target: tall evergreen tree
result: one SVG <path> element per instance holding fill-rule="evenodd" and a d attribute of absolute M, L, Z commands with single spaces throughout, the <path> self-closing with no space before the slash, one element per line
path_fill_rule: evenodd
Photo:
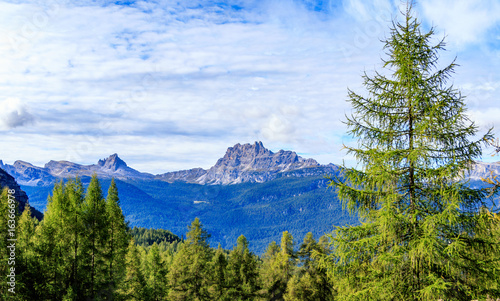
<path fill-rule="evenodd" d="M 55 184 L 52 193 L 49 197 L 46 211 L 42 221 L 36 230 L 35 246 L 36 256 L 40 258 L 39 263 L 43 281 L 37 284 L 37 293 L 42 300 L 47 300 L 62 299 L 71 283 L 70 282 L 73 263 L 72 256 L 71 234 L 68 230 L 72 222 L 69 218 L 68 214 L 71 210 L 68 194 L 66 191 L 65 185 L 62 181 Z"/>
<path fill-rule="evenodd" d="M 108 242 L 104 250 L 106 270 L 105 280 L 108 286 L 107 290 L 112 294 L 118 284 L 123 276 L 125 267 L 124 263 L 129 239 L 127 232 L 127 225 L 119 203 L 118 191 L 114 179 L 113 179 L 108 190 L 108 194 L 106 200 L 106 210 L 108 229 L 107 238 Z"/>
<path fill-rule="evenodd" d="M 137 301 L 140 300 L 147 300 L 145 296 L 147 296 L 146 287 L 146 282 L 141 267 L 141 263 L 138 248 L 135 244 L 135 240 L 131 239 L 127 251 L 125 264 L 126 266 L 126 273 L 121 283 L 117 294 L 125 300 Z"/>
<path fill-rule="evenodd" d="M 146 275 L 146 281 L 150 296 L 152 301 L 166 300 L 168 292 L 167 273 L 168 275 L 168 264 L 164 260 L 158 246 L 155 242 L 149 250 L 148 257 L 148 269 Z"/>
<path fill-rule="evenodd" d="M 267 299 L 272 300 L 283 300 L 283 297 L 286 291 L 288 282 L 292 276 L 292 274 L 296 265 L 296 255 L 293 249 L 293 236 L 287 231 L 283 232 L 280 246 L 277 246 L 275 242 L 272 242 L 268 247 L 263 257 L 263 263 L 261 267 L 261 275 L 264 291 L 263 292 Z"/>
<path fill-rule="evenodd" d="M 324 301 L 333 300 L 333 288 L 327 276 L 326 269 L 320 266 L 319 261 L 315 258 L 329 254 L 329 250 L 327 244 L 326 237 L 321 237 L 319 244 L 314 238 L 311 232 L 306 234 L 306 235 L 297 255 L 299 256 L 301 264 L 288 283 L 287 287 L 287 291 L 284 297 L 285 300 L 319 300 Z"/>
<path fill-rule="evenodd" d="M 74 296 L 74 299 L 82 300 L 75 297 L 83 295 L 82 280 L 84 277 L 85 270 L 81 269 L 82 265 L 81 246 L 84 233 L 82 214 L 82 206 L 85 192 L 82 184 L 79 178 L 68 180 L 65 186 L 65 192 L 67 195 L 69 203 L 65 213 L 65 217 L 68 221 L 64 230 L 68 233 L 68 240 L 67 238 L 68 247 L 71 253 L 71 266 L 70 287 L 71 287 L 69 295 Z"/>
<path fill-rule="evenodd" d="M 35 231 L 38 220 L 31 216 L 31 206 L 27 203 L 18 223 L 17 232 L 18 232 L 17 239 L 17 244 L 16 248 L 20 251 L 18 262 L 16 268 L 16 272 L 18 276 L 18 282 L 16 285 L 19 289 L 17 296 L 23 299 L 32 300 L 37 299 L 35 287 L 35 283 L 42 281 L 39 277 L 40 273 L 38 262 L 35 256 Z"/>
<path fill-rule="evenodd" d="M 249 251 L 249 244 L 245 236 L 241 235 L 237 240 L 237 244 L 233 250 L 229 254 L 227 270 L 227 277 L 229 290 L 228 295 L 234 299 L 245 300 L 253 300 L 255 297 L 258 290 L 260 289 L 258 281 L 259 274 L 258 271 L 258 264 L 256 256 Z"/>
<path fill-rule="evenodd" d="M 169 298 L 175 300 L 212 300 L 208 289 L 210 276 L 209 263 L 212 257 L 212 252 L 207 241 L 210 236 L 204 228 L 197 217 L 188 228 L 187 238 L 176 253 L 168 275 L 170 289 Z"/>
<path fill-rule="evenodd" d="M 110 276 L 106 272 L 107 268 L 106 263 L 106 248 L 108 243 L 109 233 L 109 221 L 106 209 L 106 202 L 103 196 L 101 186 L 96 175 L 93 175 L 87 190 L 82 207 L 83 236 L 82 245 L 83 266 L 88 272 L 88 277 L 85 281 L 85 294 L 88 298 L 95 299 L 102 294 L 109 296 L 110 293 L 106 284 L 106 279 Z"/>
<path fill-rule="evenodd" d="M 231 300 L 228 296 L 227 291 L 228 291 L 226 275 L 227 260 L 223 249 L 219 246 L 214 255 L 210 264 L 211 275 L 209 291 L 212 300 Z"/>
<path fill-rule="evenodd" d="M 481 142 L 491 138 L 490 132 L 477 141 L 472 140 L 478 129 L 467 117 L 464 97 L 447 81 L 456 66 L 454 62 L 442 69 L 438 69 L 439 52 L 445 45 L 443 41 L 431 46 L 434 31 L 422 32 L 421 25 L 412 14 L 412 5 L 408 3 L 403 22 L 393 24 L 390 36 L 384 43 L 388 58 L 383 62 L 387 72 L 362 76 L 368 93 L 366 97 L 349 90 L 349 100 L 355 110 L 347 120 L 350 135 L 359 139 L 358 147 L 345 147 L 363 165 L 361 170 L 345 168 L 343 177 L 332 179 L 331 185 L 337 189 L 339 197 L 350 211 L 358 213 L 362 225 L 339 227 L 334 232 L 333 239 L 335 251 L 329 261 L 331 270 L 338 280 L 339 300 L 466 300 L 499 293 L 495 287 L 487 287 L 481 279 L 493 277 L 498 261 L 483 260 L 478 254 L 491 254 L 498 238 L 479 238 L 478 232 L 490 227 L 491 222 L 479 208 L 485 205 L 486 190 L 471 188 L 462 176 L 481 155 Z"/>

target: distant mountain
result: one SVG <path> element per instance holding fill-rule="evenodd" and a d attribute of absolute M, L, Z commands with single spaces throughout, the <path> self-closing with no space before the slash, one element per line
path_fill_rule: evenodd
<path fill-rule="evenodd" d="M 28 186 L 50 186 L 57 180 L 77 176 L 81 177 L 90 176 L 95 173 L 100 178 L 114 178 L 122 180 L 159 180 L 171 183 L 178 182 L 201 184 L 235 184 L 248 182 L 253 183 L 263 183 L 283 176 L 296 177 L 319 175 L 336 171 L 338 167 L 332 164 L 328 165 L 321 165 L 313 159 L 305 159 L 299 156 L 295 152 L 281 150 L 275 153 L 265 148 L 262 142 L 256 142 L 252 144 L 238 144 L 229 148 L 224 156 L 218 160 L 214 166 L 207 170 L 200 168 L 171 172 L 155 175 L 140 172 L 130 167 L 116 154 L 111 155 L 107 159 L 103 159 L 92 165 L 82 165 L 67 161 L 50 161 L 43 167 L 38 167 L 23 161 L 17 161 L 12 165 L 4 164 L 0 160 L 0 167 L 16 178 L 20 184 Z"/>
<path fill-rule="evenodd" d="M 479 162 L 474 165 L 474 167 L 466 175 L 469 179 L 477 181 L 481 181 L 481 178 L 488 178 L 492 176 L 496 176 L 500 175 L 500 162 L 489 163 L 485 162 Z"/>
<path fill-rule="evenodd" d="M 89 165 L 82 165 L 67 161 L 50 161 L 43 167 L 38 167 L 26 162 L 17 160 L 13 165 L 4 164 L 0 160 L 0 167 L 16 178 L 19 184 L 29 186 L 51 186 L 56 180 L 79 176 L 77 177 L 91 176 L 95 173 L 100 178 L 113 178 L 125 180 L 128 179 L 153 179 L 153 175 L 146 173 L 142 173 L 127 166 L 127 164 L 114 153 L 106 159 L 99 160 L 97 164 Z"/>
<path fill-rule="evenodd" d="M 325 176 L 341 176 L 340 168 L 335 164 L 321 165 L 316 160 L 303 158 L 292 151 L 273 152 L 265 148 L 260 141 L 253 144 L 238 144 L 228 148 L 224 156 L 208 169 L 198 168 L 155 175 L 140 172 L 131 168 L 115 154 L 92 165 L 82 165 L 65 161 L 51 161 L 43 167 L 37 167 L 25 162 L 17 161 L 12 165 L 4 165 L 0 160 L 0 166 L 16 177 L 30 198 L 30 204 L 41 210 L 45 209 L 54 181 L 79 175 L 85 187 L 89 184 L 92 173 L 98 173 L 104 192 L 108 187 L 113 176 L 116 180 L 122 209 L 131 226 L 167 229 L 180 236 L 186 233 L 186 228 L 196 216 L 200 219 L 212 236 L 211 244 L 231 249 L 240 234 L 246 235 L 254 252 L 262 253 L 271 241 L 279 241 L 283 231 L 289 231 L 298 242 L 310 231 L 317 237 L 331 231 L 334 225 L 340 226 L 357 222 L 357 218 L 342 210 L 342 205 L 333 189 L 327 189 L 328 181 Z M 477 163 L 469 175 L 474 185 L 481 185 L 476 179 L 500 173 L 500 163 Z"/>
<path fill-rule="evenodd" d="M 312 159 L 305 159 L 299 156 L 295 152 L 281 150 L 275 153 L 265 148 L 262 142 L 255 142 L 253 145 L 249 144 L 237 144 L 233 147 L 229 147 L 224 157 L 220 158 L 214 166 L 207 170 L 198 168 L 184 171 L 172 172 L 159 175 L 155 178 L 169 182 L 181 181 L 180 182 L 203 184 L 235 184 L 247 182 L 256 183 L 266 182 L 280 177 L 286 174 L 291 177 L 293 171 L 304 171 L 293 174 L 293 176 L 319 175 L 325 173 L 324 169 L 337 168 L 333 164 L 328 166 L 323 166 Z"/>

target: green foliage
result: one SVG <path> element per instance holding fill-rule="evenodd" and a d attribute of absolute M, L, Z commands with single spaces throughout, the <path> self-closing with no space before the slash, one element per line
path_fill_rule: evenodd
<path fill-rule="evenodd" d="M 146 283 L 141 267 L 141 262 L 139 252 L 134 240 L 132 238 L 128 246 L 126 257 L 125 256 L 126 273 L 118 291 L 118 295 L 126 300 L 132 300 L 136 301 L 141 300 L 145 300 L 146 290 Z"/>
<path fill-rule="evenodd" d="M 120 205 L 131 226 L 166 229 L 180 236 L 186 233 L 185 221 L 191 221 L 198 217 L 210 229 L 211 235 L 210 244 L 216 246 L 220 243 L 224 249 L 231 249 L 240 235 L 244 235 L 251 242 L 250 246 L 251 252 L 261 255 L 272 240 L 279 241 L 282 232 L 288 231 L 296 237 L 302 237 L 311 230 L 316 237 L 331 231 L 333 226 L 358 222 L 347 213 L 342 211 L 342 207 L 334 192 L 327 190 L 327 180 L 322 176 L 305 176 L 299 178 L 285 175 L 283 177 L 264 183 L 245 183 L 230 185 L 203 185 L 180 183 L 168 183 L 160 181 L 134 181 L 126 182 L 116 179 L 116 184 L 120 194 Z M 43 208 L 50 188 L 22 186 L 30 198 L 30 203 L 37 208 Z M 103 187 L 109 187 L 111 181 L 104 178 L 101 182 Z M 89 184 L 90 179 L 82 178 L 84 186 Z M 332 173 L 332 169 L 325 169 L 324 174 Z M 142 245 L 141 239 L 135 237 L 137 244 Z"/>
<path fill-rule="evenodd" d="M 258 268 L 258 259 L 249 249 L 249 244 L 245 236 L 241 235 L 238 239 L 235 247 L 229 254 L 227 269 L 227 276 L 228 296 L 233 300 L 253 300 L 257 295 L 260 288 Z"/>
<path fill-rule="evenodd" d="M 270 300 L 282 300 L 287 288 L 288 282 L 292 276 L 295 267 L 297 263 L 296 259 L 296 255 L 293 249 L 293 237 L 287 231 L 283 232 L 280 246 L 277 246 L 275 242 L 271 243 L 262 258 L 263 262 L 261 269 L 261 281 L 263 285 L 263 295 Z"/>
<path fill-rule="evenodd" d="M 344 179 L 333 178 L 330 185 L 337 189 L 339 197 L 347 209 L 358 214 L 362 225 L 338 227 L 332 236 L 334 251 L 327 266 L 335 280 L 339 300 L 470 300 L 474 298 L 483 298 L 488 294 L 498 294 L 497 286 L 489 285 L 488 278 L 495 277 L 495 268 L 498 264 L 498 238 L 480 234 L 486 229 L 491 229 L 492 222 L 480 208 L 485 205 L 486 189 L 474 189 L 463 180 L 463 174 L 481 154 L 481 142 L 491 139 L 490 132 L 477 141 L 470 141 L 476 134 L 476 127 L 467 117 L 464 99 L 453 86 L 447 86 L 447 81 L 455 66 L 455 62 L 437 71 L 439 53 L 444 47 L 444 41 L 430 46 L 434 31 L 423 33 L 420 25 L 411 13 L 409 4 L 403 22 L 394 24 L 385 45 L 388 57 L 384 62 L 390 77 L 377 72 L 372 78 L 366 74 L 362 77 L 369 96 L 363 96 L 349 90 L 349 99 L 355 112 L 347 121 L 350 134 L 359 139 L 359 147 L 347 147 L 348 151 L 362 164 L 362 170 L 344 169 Z"/>
<path fill-rule="evenodd" d="M 197 217 L 188 228 L 187 238 L 176 253 L 173 260 L 168 277 L 170 289 L 169 298 L 176 300 L 211 300 L 209 289 L 210 281 L 210 261 L 212 257 L 212 251 L 209 247 L 207 240 L 210 236 L 207 231 L 203 229 L 201 223 Z"/>
<path fill-rule="evenodd" d="M 125 265 L 125 256 L 127 252 L 127 248 L 129 237 L 127 233 L 127 225 L 123 214 L 119 204 L 119 200 L 117 188 L 113 179 L 107 192 L 108 194 L 106 200 L 107 232 L 107 242 L 104 247 L 104 255 L 106 267 L 104 272 L 105 278 L 105 289 L 108 293 L 108 295 L 112 295 L 121 279 L 124 273 Z"/>
<path fill-rule="evenodd" d="M 177 243 L 181 241 L 181 240 L 178 236 L 167 230 L 161 229 L 148 229 L 140 227 L 133 227 L 130 231 L 130 233 L 136 242 L 136 244 L 142 246 L 147 247 L 151 246 L 155 243 L 159 245 Z"/>
<path fill-rule="evenodd" d="M 148 294 L 151 300 L 166 300 L 168 293 L 168 279 L 167 279 L 169 263 L 167 262 L 167 258 L 162 254 L 157 244 L 155 242 L 150 249 L 148 255 L 147 259 L 146 280 L 147 284 Z"/>
<path fill-rule="evenodd" d="M 96 175 L 94 175 L 87 190 L 82 207 L 82 219 L 84 227 L 83 237 L 81 246 L 83 254 L 83 268 L 90 272 L 89 278 L 85 280 L 84 285 L 85 292 L 91 299 L 95 299 L 98 295 L 111 293 L 108 291 L 107 278 L 109 276 L 108 267 L 106 263 L 106 252 L 109 236 L 109 218 L 106 211 L 106 202 L 103 196 L 101 187 Z"/>

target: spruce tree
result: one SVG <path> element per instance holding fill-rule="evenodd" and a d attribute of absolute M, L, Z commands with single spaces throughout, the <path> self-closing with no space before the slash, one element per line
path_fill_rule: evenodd
<path fill-rule="evenodd" d="M 299 256 L 301 264 L 299 268 L 297 268 L 294 274 L 288 283 L 287 287 L 287 291 L 285 295 L 285 300 L 320 300 L 324 301 L 333 300 L 333 290 L 326 273 L 326 269 L 320 266 L 319 262 L 316 258 L 330 254 L 327 245 L 326 237 L 321 237 L 319 244 L 314 238 L 311 232 L 306 234 L 306 235 L 297 254 Z"/>
<path fill-rule="evenodd" d="M 333 233 L 334 253 L 326 262 L 337 282 L 338 300 L 469 300 L 497 294 L 496 287 L 486 285 L 482 279 L 493 277 L 498 261 L 486 260 L 478 254 L 493 254 L 498 238 L 478 237 L 479 232 L 491 227 L 492 219 L 486 217 L 481 207 L 485 206 L 486 190 L 472 188 L 462 176 L 481 155 L 481 143 L 492 138 L 490 131 L 478 140 L 473 140 L 478 128 L 468 119 L 464 98 L 457 89 L 447 83 L 456 66 L 455 62 L 438 70 L 439 53 L 446 44 L 442 41 L 431 45 L 435 30 L 423 32 L 421 25 L 412 14 L 412 5 L 408 3 L 403 22 L 394 22 L 384 48 L 387 52 L 387 59 L 383 61 L 386 72 L 363 76 L 367 94 L 359 94 L 349 90 L 349 101 L 353 107 L 353 112 L 346 122 L 351 135 L 358 140 L 358 147 L 346 146 L 348 153 L 355 156 L 362 169 L 344 168 L 342 177 L 332 179 L 330 185 L 336 189 L 345 207 L 360 217 L 361 225 L 340 227 Z"/>
<path fill-rule="evenodd" d="M 82 184 L 79 178 L 68 180 L 65 186 L 65 192 L 67 195 L 69 203 L 66 211 L 64 217 L 68 221 L 64 230 L 64 231 L 68 233 L 68 240 L 67 238 L 68 248 L 71 253 L 70 258 L 71 264 L 70 289 L 68 289 L 67 296 L 74 296 L 78 301 L 79 299 L 75 297 L 83 294 L 82 281 L 85 277 L 85 272 L 81 267 L 83 266 L 81 252 L 81 247 L 84 233 L 82 214 L 82 206 L 85 192 Z"/>
<path fill-rule="evenodd" d="M 68 219 L 71 210 L 68 195 L 66 191 L 65 185 L 62 181 L 55 184 L 52 193 L 48 198 L 48 202 L 44 217 L 40 224 L 36 229 L 35 244 L 35 248 L 36 256 L 40 258 L 39 262 L 41 277 L 40 282 L 36 284 L 38 296 L 43 300 L 62 299 L 70 285 L 70 280 L 72 273 L 72 265 L 73 261 L 71 259 L 73 255 L 71 241 L 71 234 L 68 230 L 72 221 Z"/>

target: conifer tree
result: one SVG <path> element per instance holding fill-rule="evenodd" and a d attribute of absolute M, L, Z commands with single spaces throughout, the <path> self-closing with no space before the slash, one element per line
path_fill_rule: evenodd
<path fill-rule="evenodd" d="M 329 283 L 325 269 L 319 265 L 317 257 L 324 256 L 328 254 L 327 242 L 324 236 L 320 238 L 320 243 L 316 242 L 311 232 L 306 234 L 306 235 L 297 255 L 299 256 L 301 264 L 288 283 L 287 287 L 287 291 L 284 297 L 285 300 L 320 300 L 324 301 L 333 300 L 333 292 L 331 283 Z"/>
<path fill-rule="evenodd" d="M 139 253 L 138 248 L 135 244 L 135 240 L 131 239 L 128 246 L 125 262 L 126 268 L 126 273 L 121 283 L 118 291 L 118 295 L 126 300 L 136 301 L 141 300 L 146 300 L 147 293 L 146 290 L 146 282 L 141 267 L 141 262 Z"/>
<path fill-rule="evenodd" d="M 167 281 L 168 267 L 167 263 L 163 260 L 162 255 L 158 246 L 155 242 L 149 250 L 148 259 L 148 268 L 146 276 L 147 284 L 150 294 L 152 300 L 157 301 L 162 300 L 166 300 L 168 289 L 167 291 L 168 285 Z"/>
<path fill-rule="evenodd" d="M 228 295 L 234 299 L 247 300 L 251 300 L 255 297 L 259 287 L 258 279 L 259 275 L 258 270 L 258 264 L 256 256 L 250 252 L 249 247 L 248 249 L 249 244 L 245 236 L 241 235 L 237 240 L 237 245 L 229 254 L 227 270 L 228 285 L 229 289 Z"/>
<path fill-rule="evenodd" d="M 70 285 L 70 281 L 72 268 L 72 259 L 71 233 L 67 232 L 71 224 L 68 213 L 71 210 L 68 195 L 65 188 L 65 184 L 62 181 L 55 184 L 52 193 L 49 197 L 46 211 L 43 220 L 36 229 L 36 239 L 35 248 L 37 255 L 41 259 L 39 262 L 42 282 L 37 283 L 37 292 L 40 298 L 45 300 L 62 299 Z"/>
<path fill-rule="evenodd" d="M 174 258 L 168 277 L 170 289 L 169 298 L 175 300 L 211 300 L 208 288 L 210 276 L 209 263 L 212 257 L 212 252 L 207 241 L 210 236 L 204 228 L 197 217 L 188 228 L 187 238 L 180 247 Z"/>
<path fill-rule="evenodd" d="M 227 294 L 227 284 L 226 273 L 227 261 L 226 256 L 223 249 L 219 246 L 214 255 L 210 264 L 211 275 L 209 292 L 211 296 L 212 300 L 231 300 Z"/>
<path fill-rule="evenodd" d="M 103 197 L 101 187 L 96 175 L 93 175 L 87 190 L 82 207 L 83 236 L 82 245 L 83 267 L 88 273 L 88 277 L 85 281 L 85 295 L 90 298 L 94 299 L 101 294 L 109 295 L 106 284 L 106 278 L 110 275 L 106 273 L 107 268 L 105 258 L 109 235 L 109 221 L 106 209 L 106 202 Z"/>
<path fill-rule="evenodd" d="M 469 169 L 481 154 L 481 142 L 491 139 L 490 131 L 477 141 L 473 140 L 478 128 L 468 119 L 464 97 L 447 81 L 457 65 L 453 62 L 442 69 L 438 69 L 439 51 L 445 47 L 443 40 L 432 46 L 433 30 L 423 32 L 420 24 L 412 14 L 412 5 L 408 4 L 402 23 L 394 23 L 384 47 L 389 57 L 383 62 L 387 72 L 363 77 L 368 94 L 364 95 L 349 91 L 349 101 L 353 107 L 353 115 L 347 119 L 350 134 L 358 139 L 358 147 L 346 147 L 362 166 L 361 170 L 345 168 L 342 178 L 334 178 L 331 182 L 347 209 L 360 215 L 361 225 L 336 228 L 333 235 L 334 253 L 327 261 L 332 274 L 337 277 L 338 300 L 468 300 L 498 293 L 495 287 L 486 287 L 481 279 L 493 277 L 498 261 L 485 261 L 477 254 L 491 254 L 496 244 L 491 237 L 478 239 L 478 231 L 489 228 L 491 222 L 480 208 L 485 205 L 486 190 L 472 188 L 463 178 L 463 172 Z"/>
<path fill-rule="evenodd" d="M 114 179 L 113 179 L 108 190 L 108 194 L 106 200 L 106 211 L 108 222 L 107 244 L 105 248 L 105 254 L 106 275 L 105 280 L 107 283 L 108 291 L 113 292 L 116 286 L 120 281 L 124 274 L 125 264 L 124 266 L 125 255 L 127 252 L 129 237 L 127 233 L 127 225 L 119 203 L 118 191 Z"/>
<path fill-rule="evenodd" d="M 296 255 L 293 249 L 293 236 L 287 231 L 283 232 L 280 246 L 277 246 L 275 242 L 272 242 L 268 247 L 263 257 L 263 263 L 261 269 L 261 275 L 264 291 L 264 295 L 271 300 L 282 300 L 287 288 L 287 284 L 291 277 L 296 265 Z"/>
<path fill-rule="evenodd" d="M 71 289 L 68 289 L 67 296 L 72 296 L 74 297 L 83 295 L 82 281 L 85 277 L 84 276 L 85 271 L 81 268 L 83 266 L 81 252 L 81 246 L 84 234 L 82 214 L 82 206 L 85 192 L 82 184 L 79 178 L 68 180 L 65 186 L 65 192 L 67 195 L 69 203 L 64 218 L 67 219 L 66 228 L 63 230 L 68 233 L 68 247 L 71 253 L 71 268 L 70 285 Z"/>
<path fill-rule="evenodd" d="M 41 279 L 39 278 L 40 272 L 37 259 L 36 261 L 35 244 L 35 231 L 38 220 L 31 216 L 31 206 L 27 203 L 23 212 L 19 219 L 19 223 L 17 229 L 18 234 L 17 237 L 17 245 L 16 247 L 19 251 L 19 259 L 17 262 L 16 272 L 18 276 L 18 282 L 16 285 L 19 289 L 18 296 L 22 299 L 32 300 L 37 299 L 35 287 L 35 283 L 39 283 Z"/>

